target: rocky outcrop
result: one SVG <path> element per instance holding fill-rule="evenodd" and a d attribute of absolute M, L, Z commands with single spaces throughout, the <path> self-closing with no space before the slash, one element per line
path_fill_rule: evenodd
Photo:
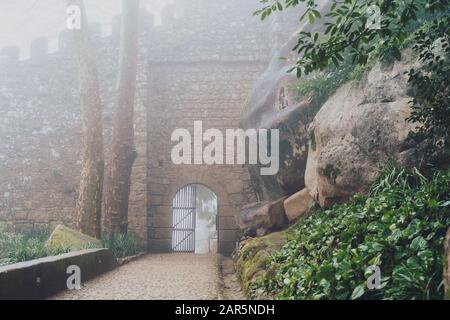
<path fill-rule="evenodd" d="M 284 208 L 287 216 L 290 222 L 293 222 L 297 220 L 301 217 L 307 214 L 308 211 L 314 203 L 314 199 L 311 196 L 308 189 L 305 188 L 288 198 L 284 201 Z"/>
<path fill-rule="evenodd" d="M 306 186 L 315 200 L 323 206 L 327 206 L 344 201 L 350 196 L 360 192 L 364 192 L 383 165 L 391 158 L 407 164 L 414 163 L 417 151 L 408 138 L 409 133 L 415 129 L 416 125 L 405 121 L 411 112 L 410 105 L 411 98 L 408 94 L 408 75 L 404 73 L 411 66 L 404 62 L 399 62 L 387 67 L 377 62 L 366 75 L 359 85 L 349 83 L 340 88 L 322 107 L 315 117 L 310 127 L 310 145 L 305 176 Z"/>
<path fill-rule="evenodd" d="M 260 165 L 250 165 L 249 170 L 260 200 L 274 200 L 286 195 L 290 195 L 304 188 L 304 174 L 307 160 L 308 142 L 307 126 L 312 121 L 315 111 L 310 108 L 308 97 L 296 97 L 290 87 L 297 81 L 296 75 L 288 71 L 298 56 L 291 51 L 298 41 L 298 31 L 292 36 L 273 57 L 268 67 L 256 83 L 242 116 L 241 126 L 245 129 L 279 129 L 280 141 L 280 167 L 278 173 L 272 176 L 260 176 Z M 306 22 L 300 27 L 300 31 L 316 31 L 323 28 L 322 21 L 312 26 Z M 322 10 L 329 5 L 327 1 L 319 1 L 318 10 Z"/>
<path fill-rule="evenodd" d="M 47 246 L 58 248 L 62 247 L 71 249 L 73 251 L 86 249 L 91 248 L 101 248 L 103 244 L 99 240 L 89 236 L 81 233 L 77 231 L 66 227 L 62 225 L 58 225 L 52 233 L 49 238 L 47 242 Z"/>
<path fill-rule="evenodd" d="M 236 220 L 240 229 L 245 230 L 247 234 L 252 236 L 256 235 L 261 236 L 273 231 L 282 229 L 288 225 L 288 221 L 283 205 L 285 198 L 272 202 L 252 203 L 242 208 Z"/>

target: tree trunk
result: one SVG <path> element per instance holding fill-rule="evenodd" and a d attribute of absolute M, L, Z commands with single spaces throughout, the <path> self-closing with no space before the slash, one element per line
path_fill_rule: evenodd
<path fill-rule="evenodd" d="M 111 162 L 111 168 L 106 197 L 106 213 L 109 224 L 110 230 L 112 234 L 119 233 L 126 234 L 128 226 L 128 203 L 130 191 L 131 175 L 132 166 L 136 156 L 133 145 L 134 132 L 133 129 L 134 101 L 136 84 L 136 77 L 138 54 L 138 36 L 139 0 L 122 0 L 122 23 L 120 47 L 119 73 L 116 90 L 117 94 L 117 99 L 113 117 L 112 157 Z"/>
<path fill-rule="evenodd" d="M 84 4 L 82 0 L 68 0 L 67 5 L 77 5 L 81 10 L 81 30 L 72 30 L 74 37 L 74 45 L 76 52 L 78 63 L 81 116 L 81 177 L 77 202 L 76 206 L 77 226 L 80 231 L 88 235 L 99 238 L 101 235 L 101 209 L 104 168 L 102 124 L 102 111 L 97 72 L 94 53 L 91 47 Z"/>
<path fill-rule="evenodd" d="M 446 300 L 450 300 L 450 228 L 449 228 L 445 239 L 444 250 L 444 282 L 445 298 Z"/>

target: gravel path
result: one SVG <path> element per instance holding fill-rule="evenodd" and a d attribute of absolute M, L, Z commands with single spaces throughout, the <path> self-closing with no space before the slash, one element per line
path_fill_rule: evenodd
<path fill-rule="evenodd" d="M 196 299 L 194 300 L 218 299 L 219 293 L 219 285 L 218 262 L 217 255 L 176 254 L 149 254 L 85 283 L 81 290 L 66 291 L 52 298 L 72 300 L 76 299 L 91 300 L 117 299 L 124 300 L 132 299 L 137 300 L 165 299 L 174 300 Z"/>

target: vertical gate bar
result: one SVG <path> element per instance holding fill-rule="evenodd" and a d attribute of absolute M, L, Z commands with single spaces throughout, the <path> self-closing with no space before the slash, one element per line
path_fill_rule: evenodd
<path fill-rule="evenodd" d="M 187 235 L 186 236 L 188 237 L 186 243 L 187 251 L 191 251 L 191 231 L 189 230 Z M 187 203 L 187 207 L 191 207 L 192 197 L 192 184 L 189 188 L 188 192 L 189 196 Z M 189 217 L 187 227 L 189 229 L 191 229 L 192 223 L 191 219 L 192 219 L 191 209 L 188 209 L 189 214 L 188 212 Z"/>
<path fill-rule="evenodd" d="M 179 251 L 178 244 L 179 246 L 179 231 L 176 230 L 177 228 L 175 225 L 176 240 L 175 247 L 175 251 Z M 177 201 L 176 208 L 178 208 L 181 195 L 179 190 L 177 193 Z M 179 221 L 179 217 L 180 215 L 179 209 L 176 209 L 176 223 L 180 222 Z"/>
<path fill-rule="evenodd" d="M 191 225 L 193 230 L 191 240 L 191 248 L 192 252 L 195 252 L 195 226 L 196 206 L 196 185 L 193 185 L 192 191 L 192 195 L 193 193 L 191 204 L 192 202 L 192 213 L 191 217 L 192 219 L 192 223 Z"/>
<path fill-rule="evenodd" d="M 176 233 L 175 229 L 176 217 L 176 206 L 177 192 L 172 200 L 172 251 L 175 251 L 176 241 Z"/>
<path fill-rule="evenodd" d="M 188 219 L 184 219 L 184 225 L 183 230 L 184 228 L 183 235 L 183 251 L 186 252 L 188 248 L 186 238 L 188 235 L 186 230 L 188 225 Z M 186 189 L 185 187 L 185 194 L 184 203 L 183 207 L 187 207 L 186 203 L 187 203 L 189 195 L 188 193 L 189 189 L 189 185 Z M 186 209 L 184 209 L 184 217 L 186 217 L 187 211 L 186 213 Z"/>
<path fill-rule="evenodd" d="M 191 244 L 192 232 L 190 229 L 188 236 L 187 247 L 188 245 L 188 250 L 191 251 Z M 191 184 L 189 191 L 189 197 L 188 206 L 191 208 L 192 206 L 192 186 Z M 192 229 L 192 210 L 193 209 L 189 209 L 189 221 L 188 228 L 191 229 Z"/>
<path fill-rule="evenodd" d="M 177 192 L 175 196 L 175 209 L 173 209 L 174 211 L 174 226 L 173 224 L 174 232 L 173 230 L 174 235 L 174 239 L 175 241 L 173 247 L 174 245 L 174 251 L 178 250 L 177 249 L 178 239 L 178 235 L 176 229 L 176 224 L 178 220 L 178 209 L 176 209 L 178 206 L 179 196 L 179 192 Z"/>
<path fill-rule="evenodd" d="M 188 251 L 192 251 L 191 241 L 191 237 L 192 231 L 188 231 L 187 252 Z M 192 213 L 189 213 L 189 229 L 192 229 Z M 192 190 L 193 186 L 191 184 L 190 189 L 190 193 L 189 198 L 190 196 L 189 203 L 193 202 L 192 201 Z M 189 210 L 191 210 L 190 208 Z"/>
<path fill-rule="evenodd" d="M 185 191 L 184 187 L 181 191 L 181 196 L 180 207 L 183 208 L 184 206 L 184 201 Z M 184 213 L 183 209 L 180 209 L 181 213 L 182 211 L 180 218 L 183 219 Z M 182 231 L 179 232 L 181 233 L 180 242 L 183 239 L 184 235 Z M 178 245 L 180 245 L 180 249 L 181 251 L 185 248 L 183 248 L 183 244 L 182 242 Z M 183 220 L 180 221 L 181 225 L 181 229 L 183 229 Z"/>

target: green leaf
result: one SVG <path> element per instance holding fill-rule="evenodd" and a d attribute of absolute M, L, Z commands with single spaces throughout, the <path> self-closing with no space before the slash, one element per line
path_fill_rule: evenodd
<path fill-rule="evenodd" d="M 413 250 L 417 250 L 422 249 L 427 247 L 427 241 L 421 236 L 417 236 L 419 237 L 414 238 L 411 243 L 410 246 L 411 249 Z"/>
<path fill-rule="evenodd" d="M 352 293 L 351 298 L 353 300 L 355 300 L 359 298 L 365 293 L 365 289 L 366 285 L 364 284 L 365 285 L 360 285 L 355 288 Z"/>
<path fill-rule="evenodd" d="M 283 9 L 283 7 L 281 3 L 279 2 L 277 2 L 277 7 L 279 11 L 282 11 Z"/>
<path fill-rule="evenodd" d="M 313 9 L 315 10 L 312 10 L 313 13 L 317 18 L 321 18 L 321 13 L 317 10 Z"/>
<path fill-rule="evenodd" d="M 314 16 L 310 11 L 307 16 L 308 18 L 308 22 L 311 24 L 315 23 L 314 22 Z"/>

